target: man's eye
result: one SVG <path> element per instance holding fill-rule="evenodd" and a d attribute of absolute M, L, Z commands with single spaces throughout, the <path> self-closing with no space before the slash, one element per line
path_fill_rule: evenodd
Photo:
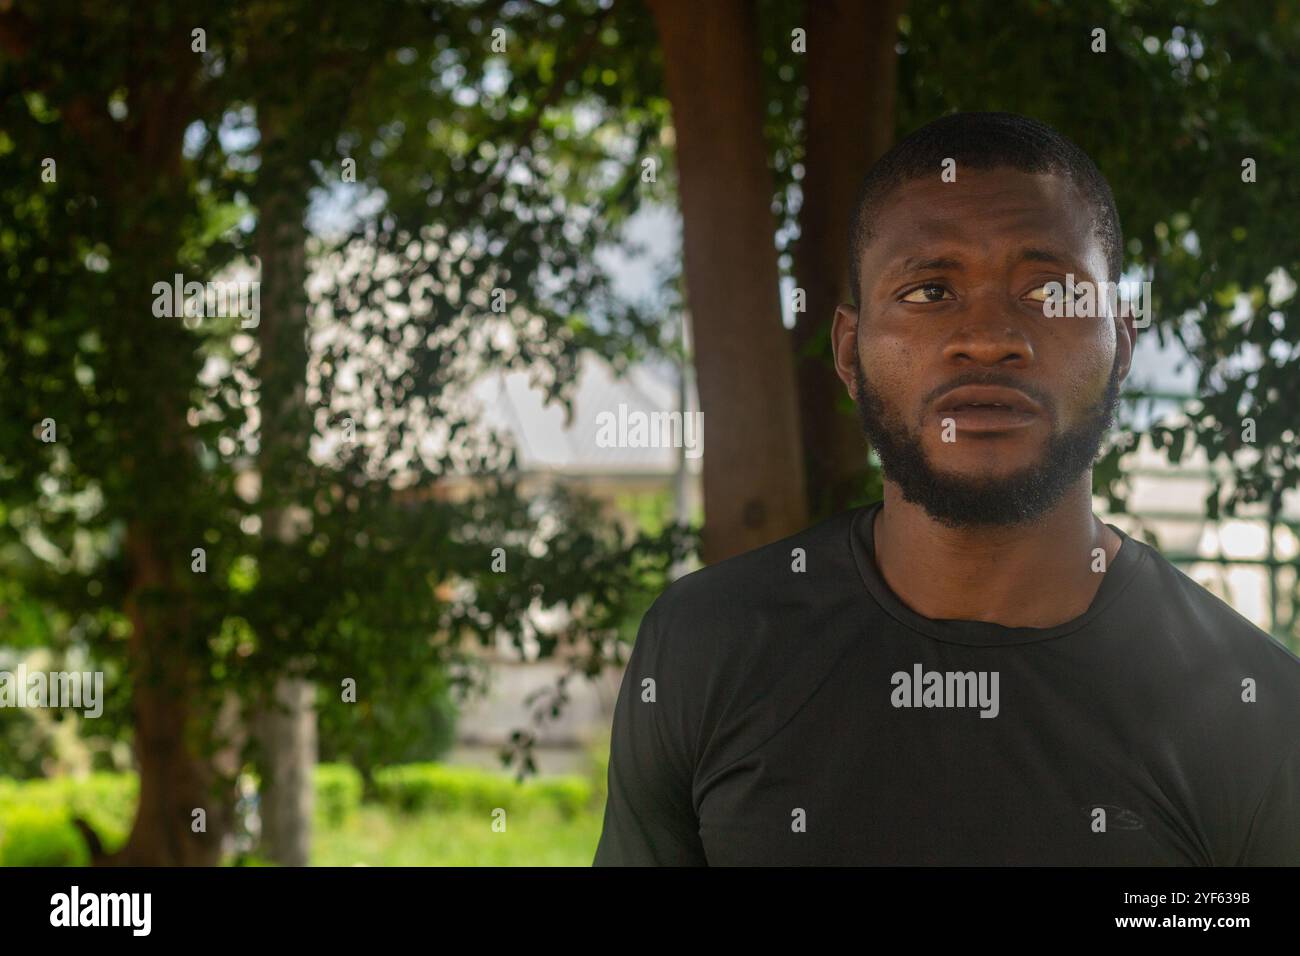
<path fill-rule="evenodd" d="M 1060 280 L 1049 280 L 1049 281 L 1031 290 L 1025 294 L 1024 298 L 1041 303 L 1054 301 L 1059 305 L 1064 304 L 1068 295 L 1077 301 L 1081 294 L 1081 290 L 1077 288 L 1069 289 Z"/>
<path fill-rule="evenodd" d="M 942 301 L 949 292 L 944 286 L 932 283 L 919 286 L 912 290 L 902 297 L 901 302 L 920 303 Z"/>

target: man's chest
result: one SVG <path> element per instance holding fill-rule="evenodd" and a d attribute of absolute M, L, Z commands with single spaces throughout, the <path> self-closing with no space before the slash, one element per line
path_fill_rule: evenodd
<path fill-rule="evenodd" d="M 1197 829 L 1142 761 L 1079 715 L 1044 713 L 1033 719 L 1013 708 L 983 719 L 976 708 L 898 708 L 826 695 L 804 704 L 774 736 L 741 756 L 723 754 L 697 778 L 696 796 L 700 834 L 711 865 L 1189 865 L 1209 862 Z"/>

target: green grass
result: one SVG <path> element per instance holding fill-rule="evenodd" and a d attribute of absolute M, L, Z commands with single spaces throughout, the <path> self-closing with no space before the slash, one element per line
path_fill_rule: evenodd
<path fill-rule="evenodd" d="M 358 864 L 378 866 L 590 866 L 601 830 L 602 814 L 589 811 L 567 820 L 554 810 L 543 808 L 507 816 L 505 832 L 493 832 L 491 815 L 462 812 L 403 814 L 372 804 L 365 804 L 338 827 L 318 827 L 313 835 L 312 864 L 318 866 L 349 866 Z"/>
<path fill-rule="evenodd" d="M 519 786 L 509 774 L 427 763 L 399 765 L 379 770 L 373 800 L 363 803 L 361 777 L 351 766 L 323 765 L 316 768 L 316 804 L 312 864 L 319 866 L 591 866 L 603 819 L 605 768 L 602 752 L 596 752 L 591 774 L 537 778 Z M 97 774 L 87 778 L 13 781 L 0 777 L 0 865 L 84 865 L 87 857 L 85 842 L 70 822 L 75 815 L 89 821 L 110 851 L 122 844 L 132 823 L 138 787 L 134 774 Z M 505 832 L 493 831 L 493 814 L 499 808 L 506 808 Z M 263 861 L 248 857 L 226 862 L 255 866 Z"/>

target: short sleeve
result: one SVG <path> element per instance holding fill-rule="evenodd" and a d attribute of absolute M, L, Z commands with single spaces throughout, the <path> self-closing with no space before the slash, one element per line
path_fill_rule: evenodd
<path fill-rule="evenodd" d="M 1295 748 L 1275 773 L 1254 815 L 1239 865 L 1252 866 L 1300 866 L 1300 748 Z"/>
<path fill-rule="evenodd" d="M 593 866 L 705 866 L 707 862 L 692 801 L 693 759 L 681 717 L 689 710 L 681 696 L 688 684 L 673 673 L 681 670 L 682 662 L 671 659 L 656 628 L 658 601 L 644 616 L 618 692 L 613 719 L 608 775 L 608 792 L 603 828 L 594 859 Z"/>

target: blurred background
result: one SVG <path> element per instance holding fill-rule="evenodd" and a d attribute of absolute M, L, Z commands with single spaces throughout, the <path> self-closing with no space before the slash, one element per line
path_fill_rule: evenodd
<path fill-rule="evenodd" d="M 1095 474 L 1098 512 L 1150 543 L 1260 626 L 1297 648 L 1298 480 L 1300 197 L 1300 3 L 1104 0 L 474 0 L 190 0 L 186 2 L 0 1 L 0 865 L 589 865 L 599 834 L 612 703 L 641 615 L 670 579 L 878 497 L 880 479 L 829 359 L 833 306 L 847 299 L 847 231 L 854 189 L 869 164 L 900 135 L 950 110 L 1014 110 L 1055 125 L 1092 155 L 1113 186 L 1126 236 L 1127 278 L 1152 282 L 1154 322 L 1142 332 L 1118 427 Z M 20 704 L 18 674 L 103 674 L 102 710 Z"/>

